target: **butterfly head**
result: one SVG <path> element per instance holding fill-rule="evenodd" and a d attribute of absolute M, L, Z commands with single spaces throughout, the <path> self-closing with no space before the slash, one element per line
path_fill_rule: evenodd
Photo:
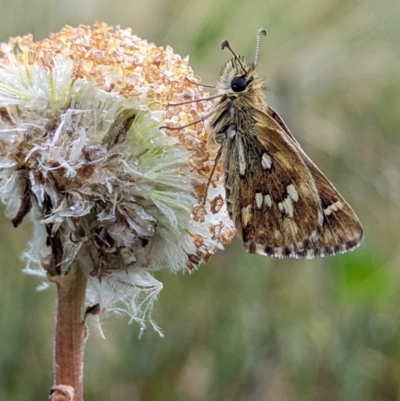
<path fill-rule="evenodd" d="M 235 56 L 227 62 L 222 69 L 219 79 L 217 83 L 217 90 L 220 90 L 231 95 L 238 94 L 249 91 L 250 90 L 253 82 L 256 77 L 255 72 L 255 68 L 254 64 L 248 62 L 244 57 L 240 56 Z"/>
<path fill-rule="evenodd" d="M 230 46 L 227 40 L 224 40 L 221 44 L 222 49 L 228 48 L 234 57 L 225 64 L 221 72 L 220 77 L 215 88 L 223 93 L 231 95 L 239 94 L 251 91 L 252 88 L 256 89 L 260 89 L 260 81 L 256 78 L 255 69 L 257 63 L 260 35 L 266 35 L 265 29 L 260 29 L 257 33 L 256 50 L 253 64 L 249 62 L 242 56 L 237 56 Z"/>

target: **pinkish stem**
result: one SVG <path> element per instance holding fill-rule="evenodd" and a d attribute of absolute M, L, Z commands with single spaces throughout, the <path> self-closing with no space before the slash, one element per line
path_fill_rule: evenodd
<path fill-rule="evenodd" d="M 56 283 L 58 296 L 56 326 L 55 345 L 54 376 L 54 384 L 51 390 L 51 401 L 83 401 L 83 367 L 84 345 L 86 334 L 84 300 L 85 302 L 86 278 L 78 264 L 74 264 L 66 274 L 52 276 L 48 275 L 50 280 Z"/>

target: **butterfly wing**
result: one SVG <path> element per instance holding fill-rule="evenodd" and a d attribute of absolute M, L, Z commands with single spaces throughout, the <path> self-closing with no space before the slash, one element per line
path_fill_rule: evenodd
<path fill-rule="evenodd" d="M 293 143 L 309 170 L 312 176 L 317 188 L 323 210 L 323 224 L 321 233 L 317 240 L 306 251 L 306 256 L 310 257 L 317 256 L 333 255 L 338 252 L 345 252 L 353 249 L 358 246 L 363 237 L 363 232 L 361 224 L 355 213 L 350 206 L 339 193 L 332 184 L 304 152 L 278 113 L 269 106 L 268 114 L 281 128 L 289 140 Z"/>
<path fill-rule="evenodd" d="M 223 157 L 226 175 L 225 181 L 228 209 L 239 233 L 242 237 L 246 250 L 252 253 L 278 257 L 287 256 L 302 256 L 303 249 L 307 249 L 318 239 L 324 221 L 322 205 L 315 182 L 297 147 L 267 114 L 254 112 L 252 122 L 245 126 L 237 124 L 226 136 L 226 140 L 223 144 Z M 246 121 L 239 117 L 236 121 Z"/>

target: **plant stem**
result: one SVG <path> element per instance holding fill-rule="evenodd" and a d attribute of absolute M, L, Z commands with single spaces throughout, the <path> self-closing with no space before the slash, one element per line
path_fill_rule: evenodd
<path fill-rule="evenodd" d="M 51 401 L 83 401 L 83 367 L 84 345 L 86 334 L 84 300 L 85 302 L 86 278 L 79 266 L 76 262 L 67 273 L 48 277 L 52 282 L 56 283 L 58 298 L 56 324 L 55 347 L 54 374 L 54 384 L 51 390 Z"/>

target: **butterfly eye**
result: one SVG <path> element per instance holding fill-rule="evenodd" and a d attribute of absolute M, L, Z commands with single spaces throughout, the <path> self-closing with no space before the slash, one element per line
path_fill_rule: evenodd
<path fill-rule="evenodd" d="M 246 89 L 247 86 L 249 82 L 246 80 L 245 76 L 238 76 L 234 78 L 233 79 L 231 83 L 231 87 L 234 92 L 241 92 Z"/>

